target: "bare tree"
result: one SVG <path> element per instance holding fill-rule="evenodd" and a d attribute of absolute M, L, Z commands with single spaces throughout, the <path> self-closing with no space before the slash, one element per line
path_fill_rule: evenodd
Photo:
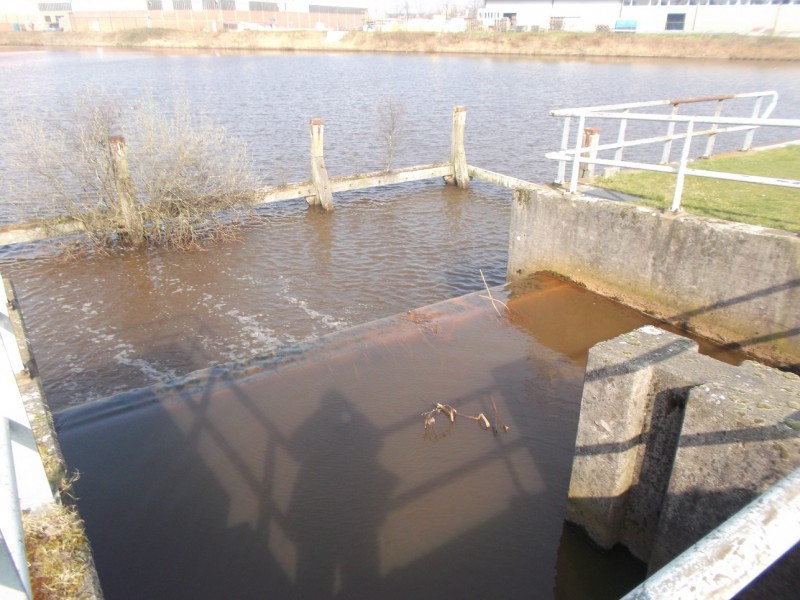
<path fill-rule="evenodd" d="M 401 141 L 405 114 L 405 108 L 403 104 L 395 98 L 391 97 L 384 104 L 380 111 L 380 131 L 385 143 L 386 151 L 386 160 L 384 170 L 388 171 L 391 169 L 395 159 L 398 147 Z"/>

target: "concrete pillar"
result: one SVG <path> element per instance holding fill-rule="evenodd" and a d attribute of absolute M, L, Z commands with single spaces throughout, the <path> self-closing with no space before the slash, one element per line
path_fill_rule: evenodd
<path fill-rule="evenodd" d="M 668 484 L 672 460 L 682 420 L 683 397 L 688 386 L 703 381 L 695 342 L 654 327 L 645 327 L 595 346 L 590 351 L 586 371 L 567 508 L 567 519 L 584 527 L 597 544 L 606 548 L 622 542 L 640 559 L 647 561 L 656 529 L 659 505 Z M 686 365 L 675 366 L 676 360 L 686 358 Z"/>
<path fill-rule="evenodd" d="M 746 360 L 733 377 L 716 377 L 690 391 L 669 485 L 662 506 L 655 543 L 649 562 L 650 573 L 659 569 L 787 475 L 800 465 L 800 377 Z"/>
<path fill-rule="evenodd" d="M 445 180 L 449 183 L 452 183 L 461 188 L 467 188 L 469 183 L 468 169 L 464 145 L 464 141 L 466 114 L 467 110 L 465 106 L 456 106 L 453 110 L 453 116 L 451 142 L 451 155 L 450 159 L 452 171 L 450 178 Z"/>
<path fill-rule="evenodd" d="M 310 121 L 311 149 L 311 173 L 312 183 L 316 191 L 315 195 L 306 199 L 310 205 L 320 205 L 326 210 L 333 210 L 333 205 L 332 192 L 324 159 L 324 121 L 320 118 L 315 118 Z"/>
<path fill-rule="evenodd" d="M 584 128 L 583 137 L 583 147 L 588 150 L 582 154 L 590 159 L 597 159 L 597 146 L 599 145 L 600 133 L 600 128 Z M 594 164 L 586 164 L 581 167 L 580 176 L 581 179 L 587 178 L 590 179 L 594 178 L 596 169 Z"/>

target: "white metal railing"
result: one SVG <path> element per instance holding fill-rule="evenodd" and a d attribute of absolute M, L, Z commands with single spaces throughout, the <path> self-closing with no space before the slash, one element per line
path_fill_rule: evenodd
<path fill-rule="evenodd" d="M 16 377 L 25 371 L 17 340 L 11 323 L 8 300 L 4 282 L 0 276 L 0 599 L 30 599 L 32 594 L 29 576 L 21 515 L 23 510 L 35 510 L 54 501 L 54 497 L 35 441 Z"/>
<path fill-rule="evenodd" d="M 686 175 L 795 188 L 800 190 L 800 180 L 795 180 L 721 172 L 689 168 L 691 145 L 695 138 L 707 137 L 706 145 L 701 157 L 711 156 L 718 135 L 744 131 L 744 138 L 740 150 L 751 149 L 754 133 L 759 127 L 800 128 L 800 119 L 770 119 L 779 96 L 773 91 L 642 102 L 555 110 L 550 115 L 565 118 L 560 151 L 546 154 L 547 158 L 559 161 L 556 183 L 562 186 L 565 182 L 567 163 L 572 162 L 568 191 L 576 193 L 582 165 L 595 165 L 670 173 L 677 175 L 671 210 L 679 210 Z M 619 122 L 616 142 L 589 146 L 585 134 L 589 119 L 615 120 Z M 646 146 L 663 143 L 660 163 L 623 160 L 624 149 Z M 626 139 L 628 124 L 632 122 L 666 123 L 666 134 L 634 139 Z M 721 117 L 724 101 L 753 100 L 751 117 Z M 680 115 L 679 110 L 682 105 L 695 104 L 714 103 L 713 113 L 706 115 Z M 684 140 L 678 166 L 669 164 L 673 141 Z M 672 106 L 670 114 L 631 111 Z M 573 117 L 578 119 L 574 142 L 569 139 Z M 598 158 L 597 153 L 614 150 L 613 158 Z M 685 132 L 675 132 L 679 124 L 685 125 Z M 698 128 L 697 124 L 706 124 L 707 128 Z"/>
<path fill-rule="evenodd" d="M 17 484 L 17 476 L 13 456 L 9 419 L 0 415 L 0 596 L 11 599 L 20 598 L 30 599 L 32 595 L 27 560 Z"/>
<path fill-rule="evenodd" d="M 625 596 L 622 600 L 671 600 L 677 598 L 729 599 L 733 597 L 800 541 L 800 467 L 790 474 L 669 563 Z"/>

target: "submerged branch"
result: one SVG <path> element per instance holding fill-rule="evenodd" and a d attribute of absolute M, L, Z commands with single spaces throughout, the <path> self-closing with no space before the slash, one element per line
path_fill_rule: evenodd
<path fill-rule="evenodd" d="M 490 399 L 494 410 L 495 425 L 492 424 L 483 412 L 476 415 L 468 415 L 459 413 L 455 408 L 448 404 L 437 403 L 434 408 L 421 414 L 424 418 L 424 430 L 427 438 L 430 433 L 436 438 L 441 437 L 434 432 L 436 421 L 436 415 L 440 413 L 446 416 L 451 427 L 455 422 L 457 417 L 461 416 L 464 418 L 476 421 L 483 430 L 493 429 L 495 436 L 498 432 L 497 424 L 499 423 L 504 433 L 508 432 L 510 428 L 500 418 L 494 398 L 490 395 Z"/>
<path fill-rule="evenodd" d="M 500 304 L 508 311 L 508 306 L 501 301 L 496 299 L 492 296 L 491 292 L 484 275 L 482 269 L 479 269 L 480 274 L 487 292 L 488 296 L 480 296 L 480 297 L 489 299 L 498 316 L 502 316 L 499 310 L 496 305 L 496 302 Z"/>

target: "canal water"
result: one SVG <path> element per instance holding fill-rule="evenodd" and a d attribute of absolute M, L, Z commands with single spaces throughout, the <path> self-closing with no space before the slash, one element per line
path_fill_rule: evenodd
<path fill-rule="evenodd" d="M 197 374 L 184 382 L 132 392 L 58 413 L 59 438 L 71 466 L 82 473 L 75 487 L 107 598 L 301 598 L 617 598 L 644 577 L 644 567 L 623 551 L 603 552 L 592 546 L 577 529 L 563 522 L 587 350 L 591 345 L 652 321 L 627 308 L 548 275 L 540 275 L 515 288 L 495 291 L 498 313 L 487 294 L 477 293 L 408 312 L 282 351 L 274 356 Z M 441 412 L 430 427 L 423 415 L 439 404 L 451 406 L 458 412 L 453 423 Z M 496 431 L 486 430 L 469 418 L 485 414 Z"/>
<path fill-rule="evenodd" d="M 308 209 L 302 200 L 265 207 L 234 241 L 191 252 L 133 251 L 66 259 L 42 244 L 0 249 L 0 272 L 14 281 L 48 399 L 70 468 L 81 470 L 77 491 L 108 598 L 336 597 L 612 597 L 642 574 L 628 558 L 599 553 L 562 521 L 585 353 L 592 344 L 647 322 L 642 316 L 561 282 L 540 278 L 525 297 L 508 290 L 510 311 L 500 320 L 483 299 L 456 302 L 451 313 L 407 312 L 484 288 L 504 283 L 511 192 L 481 183 L 461 191 L 433 181 L 338 195 L 333 214 Z M 50 204 L 13 194 L 17 173 L 6 158 L 15 148 L 12 120 L 40 120 L 55 127 L 87 86 L 138 103 L 149 89 L 164 106 L 180 95 L 249 144 L 263 184 L 308 179 L 308 119 L 326 119 L 326 161 L 332 176 L 384 168 L 387 150 L 380 134 L 382 114 L 393 104 L 404 109 L 394 166 L 430 163 L 448 158 L 451 107 L 467 105 L 467 153 L 470 164 L 539 182 L 552 181 L 556 167 L 542 156 L 559 145 L 561 125 L 547 111 L 570 106 L 775 89 L 782 95 L 776 116 L 791 117 L 800 100 L 800 68 L 796 64 L 648 61 L 556 61 L 494 57 L 90 51 L 0 51 L 0 80 L 6 93 L 0 123 L 1 222 L 8 223 L 51 211 Z M 274 354 L 311 344 L 330 332 L 343 336 L 325 361 L 303 356 L 237 380 L 225 380 L 215 370 L 197 385 L 131 391 L 229 361 L 277 361 Z M 424 439 L 421 413 L 442 400 L 470 413 L 489 410 L 492 397 L 511 430 L 495 436 L 462 422 L 440 439 Z M 406 339 L 352 342 L 341 331 L 400 313 L 415 333 Z"/>
<path fill-rule="evenodd" d="M 264 221 L 243 229 L 239 241 L 198 252 L 131 252 L 73 260 L 53 259 L 41 245 L 0 249 L 0 272 L 15 282 L 50 404 L 55 411 L 226 361 L 253 355 L 482 288 L 481 268 L 491 286 L 504 282 L 511 191 L 475 183 L 469 191 L 453 190 L 437 181 L 337 195 L 337 210 L 329 216 L 306 210 L 303 200 L 261 210 Z M 795 117 L 800 100 L 800 66 L 795 63 L 647 60 L 545 60 L 533 58 L 282 53 L 143 52 L 93 48 L 77 51 L 1 49 L 0 82 L 5 92 L 0 113 L 0 223 L 23 220 L 52 208 L 51 203 L 15 195 L 13 183 L 26 173 L 13 170 L 8 158 L 18 146 L 13 121 L 42 123 L 54 130 L 62 126 L 81 94 L 117 99 L 121 109 L 138 104 L 149 93 L 169 111 L 173 98 L 187 99 L 194 108 L 247 142 L 263 184 L 308 179 L 309 118 L 326 118 L 326 162 L 332 176 L 384 168 L 387 154 L 382 117 L 391 106 L 399 107 L 395 167 L 424 164 L 448 159 L 452 106 L 468 106 L 466 145 L 469 164 L 543 183 L 553 180 L 557 166 L 543 157 L 560 143 L 561 123 L 547 114 L 552 108 L 772 89 L 781 94 L 775 116 Z M 767 143 L 774 132 L 757 133 L 755 143 Z"/>

